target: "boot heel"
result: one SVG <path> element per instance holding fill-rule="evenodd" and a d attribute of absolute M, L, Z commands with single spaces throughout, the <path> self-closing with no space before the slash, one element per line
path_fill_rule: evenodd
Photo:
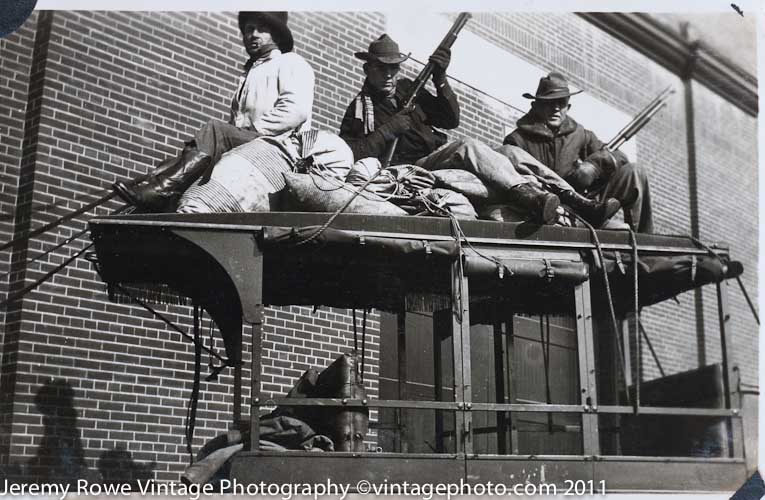
<path fill-rule="evenodd" d="M 526 210 L 532 221 L 541 224 L 552 224 L 557 218 L 557 210 L 560 205 L 560 200 L 558 196 L 552 193 L 543 190 L 531 184 L 522 184 L 514 187 L 510 191 L 510 201 L 515 204 Z"/>
<path fill-rule="evenodd" d="M 546 193 L 539 213 L 542 223 L 547 224 L 551 224 L 555 222 L 558 216 L 557 208 L 561 205 L 558 196 L 550 193 Z"/>

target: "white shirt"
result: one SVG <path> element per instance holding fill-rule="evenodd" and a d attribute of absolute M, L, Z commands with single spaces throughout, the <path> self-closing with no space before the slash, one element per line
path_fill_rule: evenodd
<path fill-rule="evenodd" d="M 314 72 L 308 63 L 300 56 L 292 52 L 282 54 L 280 50 L 274 49 L 269 55 L 256 61 L 247 73 L 241 76 L 238 89 L 233 98 L 230 123 L 237 127 L 254 131 L 263 136 L 277 136 L 296 131 L 302 132 L 310 130 L 311 124 L 314 84 Z"/>

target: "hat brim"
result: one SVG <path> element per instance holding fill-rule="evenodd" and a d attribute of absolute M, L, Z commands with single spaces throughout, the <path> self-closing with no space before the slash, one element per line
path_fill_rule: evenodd
<path fill-rule="evenodd" d="M 399 53 L 398 56 L 376 56 L 367 52 L 357 52 L 354 54 L 356 58 L 369 62 L 380 62 L 386 64 L 399 64 L 405 60 L 409 59 L 409 54 L 405 54 Z"/>
<path fill-rule="evenodd" d="M 582 89 L 574 92 L 564 91 L 554 92 L 544 96 L 533 95 L 529 93 L 522 94 L 522 97 L 533 100 L 552 100 L 559 99 L 572 96 L 583 92 Z"/>

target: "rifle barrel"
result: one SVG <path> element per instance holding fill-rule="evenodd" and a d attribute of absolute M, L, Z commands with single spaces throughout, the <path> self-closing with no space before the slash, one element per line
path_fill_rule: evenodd
<path fill-rule="evenodd" d="M 607 145 L 609 149 L 613 150 L 617 149 L 645 125 L 665 103 L 668 97 L 676 91 L 671 86 L 668 86 L 644 108 L 626 125 L 621 129 Z"/>
<path fill-rule="evenodd" d="M 457 38 L 457 34 L 460 32 L 467 22 L 472 16 L 467 12 L 461 12 L 451 27 L 437 47 L 437 49 L 442 47 L 449 48 L 453 45 Z M 412 92 L 405 104 L 407 107 L 412 105 L 418 94 L 425 85 L 433 72 L 434 66 L 431 62 L 428 62 L 417 76 Z"/>
<path fill-rule="evenodd" d="M 623 135 L 619 139 L 615 144 L 613 148 L 608 147 L 613 150 L 617 149 L 626 142 L 630 140 L 655 114 L 665 106 L 666 106 L 666 102 L 662 102 L 659 106 L 655 107 L 649 114 L 645 116 L 640 126 L 635 129 L 628 134 Z"/>
<path fill-rule="evenodd" d="M 615 142 L 620 137 L 624 134 L 628 132 L 629 130 L 635 123 L 640 121 L 646 115 L 647 115 L 651 108 L 654 106 L 668 95 L 668 92 L 675 92 L 671 87 L 672 86 L 668 86 L 644 108 L 628 123 L 619 131 L 611 142 Z"/>
<path fill-rule="evenodd" d="M 443 47 L 450 48 L 456 40 L 458 34 L 472 16 L 469 12 L 461 12 L 436 49 Z M 430 77 L 435 66 L 429 61 L 420 72 L 414 82 L 412 93 L 407 99 L 405 103 L 405 107 L 412 106 L 417 96 Z M 383 169 L 389 166 L 398 143 L 398 136 L 389 143 L 382 160 L 381 165 Z"/>

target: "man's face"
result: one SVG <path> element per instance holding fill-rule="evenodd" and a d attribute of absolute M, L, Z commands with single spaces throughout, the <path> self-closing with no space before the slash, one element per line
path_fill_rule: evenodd
<path fill-rule="evenodd" d="M 566 98 L 547 100 L 537 100 L 534 105 L 545 124 L 549 127 L 555 129 L 559 128 L 565 119 L 570 106 L 568 97 L 564 97 Z"/>
<path fill-rule="evenodd" d="M 373 89 L 392 97 L 395 93 L 400 64 L 387 64 L 379 62 L 370 62 L 365 65 L 364 69 L 367 76 L 367 80 Z"/>
<path fill-rule="evenodd" d="M 245 24 L 243 32 L 243 43 L 246 50 L 250 57 L 257 59 L 269 53 L 275 46 L 275 42 L 272 37 L 271 31 L 266 24 L 256 20 L 250 20 Z"/>

